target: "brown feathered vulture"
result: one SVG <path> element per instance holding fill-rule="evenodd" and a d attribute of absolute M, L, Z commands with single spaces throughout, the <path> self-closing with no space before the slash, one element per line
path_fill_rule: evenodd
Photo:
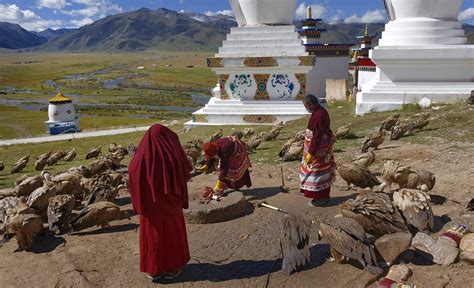
<path fill-rule="evenodd" d="M 348 124 L 347 124 L 338 128 L 334 133 L 335 138 L 338 139 L 343 139 L 343 138 L 347 137 L 350 132 L 351 126 L 352 124 L 350 123 Z"/>
<path fill-rule="evenodd" d="M 91 193 L 86 200 L 86 201 L 85 205 L 89 205 L 95 203 L 103 201 L 106 201 L 114 203 L 120 189 L 125 188 L 127 187 L 125 185 L 121 185 L 117 187 L 113 187 L 110 185 L 105 184 L 107 185 L 103 185 L 95 187 L 94 188 Z"/>
<path fill-rule="evenodd" d="M 396 124 L 400 116 L 400 114 L 398 113 L 395 114 L 390 116 L 385 119 L 382 123 L 380 128 L 380 132 L 382 130 L 390 131 L 392 127 Z"/>
<path fill-rule="evenodd" d="M 49 204 L 49 199 L 55 196 L 56 194 L 56 188 L 49 183 L 46 183 L 41 187 L 32 192 L 28 199 L 27 203 L 28 207 L 33 208 L 36 212 L 38 214 L 42 214 L 42 212 L 46 211 L 47 208 Z"/>
<path fill-rule="evenodd" d="M 53 232 L 59 231 L 68 220 L 75 205 L 75 199 L 73 195 L 58 195 L 49 199 L 49 204 L 47 209 L 47 213 L 49 230 Z"/>
<path fill-rule="evenodd" d="M 380 185 L 380 183 L 376 177 L 367 169 L 357 165 L 350 163 L 338 163 L 336 166 L 340 176 L 345 180 L 348 186 L 348 190 L 352 189 L 352 185 L 362 188 L 366 188 L 370 187 L 371 188 L 377 185 Z"/>
<path fill-rule="evenodd" d="M 339 262 L 342 262 L 346 257 L 358 261 L 372 274 L 377 275 L 381 274 L 383 270 L 377 266 L 377 262 L 374 250 L 362 227 L 356 220 L 342 217 L 334 218 L 320 224 L 319 236 L 325 239 L 331 248 L 331 254 L 334 259 Z"/>
<path fill-rule="evenodd" d="M 432 231 L 434 227 L 434 217 L 433 212 L 431 208 L 431 201 L 430 196 L 426 193 L 422 191 L 409 189 L 403 189 L 394 192 L 393 197 L 393 202 L 396 207 L 400 210 L 406 221 L 410 225 L 414 227 L 419 231 L 424 232 L 428 231 Z"/>
<path fill-rule="evenodd" d="M 367 168 L 372 164 L 375 162 L 375 155 L 374 148 L 372 147 L 370 147 L 367 152 L 363 153 L 357 155 L 353 158 L 352 163 L 362 167 Z"/>
<path fill-rule="evenodd" d="M 361 150 L 363 151 L 361 152 L 367 152 L 370 147 L 372 147 L 375 149 L 376 149 L 384 142 L 385 138 L 385 130 L 381 130 L 383 131 L 376 132 L 371 134 L 364 142 Z"/>
<path fill-rule="evenodd" d="M 127 211 L 122 211 L 119 206 L 115 204 L 110 202 L 105 201 L 103 202 L 99 202 L 89 205 L 84 208 L 74 217 L 70 223 L 71 227 L 73 231 L 77 231 L 85 229 L 96 226 L 109 227 L 109 222 L 117 220 L 130 219 L 130 217 Z"/>
<path fill-rule="evenodd" d="M 54 153 L 48 158 L 47 162 L 48 166 L 52 166 L 56 164 L 62 159 L 66 156 L 66 152 L 62 151 L 57 151 L 59 152 Z"/>
<path fill-rule="evenodd" d="M 64 159 L 67 162 L 71 162 L 75 159 L 77 155 L 76 150 L 75 148 L 70 149 L 72 150 L 67 151 L 65 156 Z"/>
<path fill-rule="evenodd" d="M 101 154 L 101 146 L 98 146 L 98 147 L 91 150 L 86 154 L 86 160 L 92 159 L 94 158 L 98 158 Z"/>
<path fill-rule="evenodd" d="M 342 216 L 356 220 L 364 229 L 364 231 L 378 238 L 386 234 L 390 234 L 400 232 L 407 232 L 408 229 L 397 208 L 393 204 L 389 196 L 384 193 L 364 192 L 356 196 L 356 198 L 348 200 L 342 203 L 339 208 Z"/>
<path fill-rule="evenodd" d="M 262 142 L 263 141 L 262 137 L 258 136 L 255 136 L 246 142 L 247 151 L 252 152 L 258 148 Z"/>
<path fill-rule="evenodd" d="M 301 215 L 289 214 L 284 217 L 282 225 L 280 241 L 283 255 L 282 271 L 285 275 L 289 275 L 294 271 L 310 262 L 309 239 L 310 235 L 311 223 L 307 218 Z"/>
<path fill-rule="evenodd" d="M 391 129 L 390 140 L 398 140 L 406 134 L 411 134 L 411 124 L 409 120 L 405 119 L 403 120 L 399 120 Z"/>
<path fill-rule="evenodd" d="M 14 252 L 21 251 L 28 251 L 32 244 L 34 236 L 40 234 L 43 230 L 43 225 L 40 216 L 33 214 L 17 214 L 8 220 L 6 224 L 6 232 L 9 234 L 14 234 L 17 239 L 18 247 Z"/>
<path fill-rule="evenodd" d="M 27 197 L 34 191 L 43 185 L 43 178 L 40 176 L 32 176 L 34 177 L 29 177 L 25 179 L 19 184 L 15 187 L 14 191 L 17 196 L 19 197 L 23 196 Z"/>
<path fill-rule="evenodd" d="M 430 122 L 430 118 L 431 114 L 428 112 L 422 114 L 411 123 L 411 130 L 416 130 L 416 129 L 420 130 L 427 126 Z"/>
<path fill-rule="evenodd" d="M 27 160 L 20 160 L 18 161 L 12 165 L 11 173 L 13 174 L 16 173 L 20 173 L 26 166 L 28 162 Z"/>

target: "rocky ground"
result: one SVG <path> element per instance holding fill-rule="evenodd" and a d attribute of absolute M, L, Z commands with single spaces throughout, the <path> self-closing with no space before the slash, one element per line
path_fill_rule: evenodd
<path fill-rule="evenodd" d="M 282 214 L 250 205 L 246 216 L 227 222 L 212 224 L 187 224 L 189 244 L 192 258 L 179 279 L 171 282 L 161 282 L 170 287 L 361 287 L 370 282 L 371 277 L 354 263 L 340 264 L 329 261 L 329 246 L 316 240 L 320 221 L 338 214 L 338 204 L 362 191 L 357 188 L 347 192 L 345 183 L 339 176 L 333 186 L 331 206 L 323 208 L 310 208 L 305 204 L 309 201 L 299 193 L 298 166 L 296 162 L 283 164 L 286 183 L 291 189 L 289 193 L 281 193 L 280 164 L 254 163 L 252 173 L 253 188 L 242 190 L 251 205 L 261 200 L 295 213 L 305 213 L 313 222 L 310 241 L 311 251 L 311 265 L 287 278 L 279 272 L 280 266 L 279 230 Z M 14 240 L 0 247 L 0 287 L 151 287 L 156 285 L 139 271 L 138 217 L 134 216 L 131 220 L 113 222 L 111 228 L 86 230 L 73 235 L 52 236 L 49 232 L 34 241 L 32 252 L 12 253 L 17 248 Z M 384 159 L 398 159 L 416 168 L 434 171 L 438 181 L 430 194 L 434 203 L 433 209 L 436 216 L 436 235 L 447 229 L 455 223 L 467 223 L 474 227 L 474 217 L 462 217 L 465 206 L 473 196 L 474 145 L 463 143 L 440 143 L 412 144 L 402 141 L 384 143 L 377 152 L 377 163 L 370 169 L 379 173 Z M 474 277 L 472 266 L 462 261 L 445 267 L 429 263 L 413 253 L 405 253 L 400 261 L 407 264 L 414 273 L 406 282 L 415 284 L 419 287 L 467 287 Z M 216 175 L 197 176 L 189 183 L 190 193 L 197 194 L 203 186 L 213 186 Z M 129 196 L 123 192 L 117 203 L 132 213 Z M 357 154 L 356 148 L 348 148 L 335 154 L 338 160 Z"/>

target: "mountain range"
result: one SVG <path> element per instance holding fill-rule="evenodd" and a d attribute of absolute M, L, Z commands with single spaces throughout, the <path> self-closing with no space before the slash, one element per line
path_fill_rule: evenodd
<path fill-rule="evenodd" d="M 69 52 L 111 52 L 149 50 L 148 49 L 182 51 L 216 51 L 231 28 L 237 26 L 234 18 L 223 15 L 215 15 L 211 16 L 195 13 L 181 13 L 163 8 L 152 10 L 144 8 L 134 11 L 108 16 L 88 25 L 75 29 L 46 30 L 39 32 L 29 32 L 15 24 L 0 22 L 0 48 L 15 49 L 29 48 L 26 51 L 56 52 L 60 51 Z M 327 33 L 323 33 L 321 41 L 325 43 L 344 43 L 359 44 L 357 36 L 363 34 L 366 24 L 334 24 L 320 23 L 319 28 L 328 29 Z M 369 24 L 369 32 L 376 37 L 376 44 L 384 28 L 384 24 Z M 470 43 L 474 43 L 474 26 L 464 24 Z M 294 24 L 299 27 L 299 23 Z"/>

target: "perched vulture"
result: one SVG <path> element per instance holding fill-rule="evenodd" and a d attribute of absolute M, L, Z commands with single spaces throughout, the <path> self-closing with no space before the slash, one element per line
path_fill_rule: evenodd
<path fill-rule="evenodd" d="M 370 147 L 372 147 L 375 149 L 376 149 L 384 142 L 385 138 L 385 132 L 383 129 L 382 131 L 376 132 L 371 134 L 365 141 L 362 147 L 362 152 L 367 152 Z"/>
<path fill-rule="evenodd" d="M 382 171 L 382 177 L 386 184 L 388 184 L 388 189 L 391 193 L 391 186 L 393 182 L 399 185 L 399 187 L 405 187 L 408 180 L 408 177 L 412 169 L 408 166 L 403 166 L 399 161 L 389 160 L 384 163 Z"/>
<path fill-rule="evenodd" d="M 27 160 L 20 160 L 13 164 L 11 171 L 12 174 L 16 173 L 20 173 L 26 166 L 28 162 Z"/>
<path fill-rule="evenodd" d="M 32 244 L 34 236 L 35 236 L 43 232 L 43 225 L 40 216 L 33 214 L 17 214 L 8 220 L 6 224 L 6 233 L 15 235 L 17 239 L 18 248 L 14 252 L 23 251 L 28 251 Z"/>
<path fill-rule="evenodd" d="M 434 226 L 434 219 L 433 212 L 431 208 L 431 202 L 430 196 L 426 193 L 422 191 L 409 189 L 402 189 L 393 193 L 393 202 L 395 206 L 399 209 L 406 220 L 407 224 L 411 225 L 421 232 L 432 231 Z"/>
<path fill-rule="evenodd" d="M 263 141 L 262 137 L 258 136 L 255 136 L 246 142 L 246 146 L 248 151 L 251 152 L 257 149 L 262 142 Z"/>
<path fill-rule="evenodd" d="M 410 189 L 414 189 L 426 191 L 429 191 L 433 189 L 436 182 L 436 178 L 433 173 L 428 171 L 422 170 L 410 170 L 410 172 L 408 176 L 407 183 L 405 187 Z"/>
<path fill-rule="evenodd" d="M 48 166 L 52 166 L 56 164 L 62 159 L 66 156 L 66 152 L 62 151 L 58 151 L 50 156 L 47 161 Z"/>
<path fill-rule="evenodd" d="M 334 135 L 336 138 L 337 139 L 341 139 L 345 138 L 349 134 L 351 127 L 352 124 L 350 123 L 348 124 L 340 127 L 335 131 Z"/>
<path fill-rule="evenodd" d="M 210 141 L 211 142 L 221 139 L 223 136 L 223 130 L 221 129 L 219 129 L 218 132 L 215 133 L 211 136 Z"/>
<path fill-rule="evenodd" d="M 390 140 L 398 140 L 406 134 L 411 134 L 411 124 L 409 120 L 403 119 L 405 120 L 400 120 L 392 127 L 390 136 Z"/>
<path fill-rule="evenodd" d="M 285 275 L 289 275 L 299 267 L 303 266 L 310 262 L 309 239 L 310 235 L 311 223 L 308 219 L 301 215 L 290 214 L 285 216 L 283 220 L 280 241 L 281 239 L 281 245 L 283 256 L 282 271 Z"/>
<path fill-rule="evenodd" d="M 117 187 L 113 187 L 109 185 L 102 185 L 100 186 L 96 186 L 86 200 L 85 206 L 86 205 L 90 205 L 97 202 L 106 201 L 114 203 L 120 189 L 127 187 L 123 185 L 121 185 Z"/>
<path fill-rule="evenodd" d="M 73 219 L 70 223 L 73 231 L 77 231 L 85 229 L 96 226 L 109 227 L 109 222 L 116 220 L 131 219 L 127 211 L 121 211 L 119 206 L 113 203 L 104 201 L 106 202 L 98 202 L 87 206 L 80 211 Z"/>
<path fill-rule="evenodd" d="M 397 208 L 393 204 L 389 196 L 384 193 L 365 192 L 356 196 L 356 198 L 348 200 L 341 204 L 339 208 L 342 216 L 356 220 L 364 229 L 364 231 L 378 238 L 386 234 L 390 234 L 400 232 L 407 232 L 408 229 Z"/>
<path fill-rule="evenodd" d="M 67 162 L 71 162 L 75 159 L 77 155 L 76 150 L 75 148 L 70 149 L 72 150 L 67 151 L 65 156 L 64 159 Z"/>
<path fill-rule="evenodd" d="M 45 167 L 47 165 L 48 161 L 49 158 L 43 158 L 36 160 L 34 164 L 36 172 L 37 171 L 42 171 Z"/>
<path fill-rule="evenodd" d="M 386 118 L 382 123 L 380 128 L 380 132 L 382 130 L 390 131 L 392 127 L 396 124 L 399 119 L 400 115 L 401 114 L 397 113 L 393 115 Z"/>
<path fill-rule="evenodd" d="M 301 140 L 297 142 L 294 142 L 288 147 L 284 150 L 280 151 L 279 156 L 280 156 L 282 161 L 288 161 L 301 160 L 303 155 L 304 149 L 304 140 Z"/>
<path fill-rule="evenodd" d="M 429 119 L 431 115 L 429 112 L 421 114 L 417 119 L 415 119 L 411 124 L 411 130 L 415 130 L 418 129 L 420 130 L 427 126 L 430 122 L 430 119 Z"/>
<path fill-rule="evenodd" d="M 261 136 L 264 141 L 272 141 L 276 139 L 279 135 L 281 131 L 281 129 L 273 129 L 267 132 L 261 132 L 260 136 Z"/>
<path fill-rule="evenodd" d="M 245 128 L 243 134 L 244 138 L 249 138 L 253 136 L 254 134 L 255 133 L 253 128 Z"/>
<path fill-rule="evenodd" d="M 353 158 L 352 163 L 362 167 L 364 168 L 368 168 L 369 166 L 375 162 L 375 155 L 374 148 L 372 147 L 370 147 L 367 152 L 363 153 L 357 155 Z"/>
<path fill-rule="evenodd" d="M 53 232 L 59 231 L 68 220 L 75 205 L 75 199 L 73 195 L 58 195 L 49 199 L 49 204 L 47 209 L 47 213 L 49 230 Z"/>
<path fill-rule="evenodd" d="M 19 197 L 23 196 L 27 197 L 34 191 L 42 186 L 43 186 L 43 180 L 41 176 L 32 176 L 34 177 L 29 177 L 25 179 L 19 184 L 15 187 L 14 191 L 17 196 Z"/>
<path fill-rule="evenodd" d="M 32 208 L 39 214 L 40 214 L 45 211 L 46 211 L 49 204 L 49 199 L 55 196 L 56 194 L 56 188 L 48 183 L 32 192 L 28 199 L 27 203 L 28 207 Z"/>
<path fill-rule="evenodd" d="M 93 149 L 89 151 L 86 155 L 86 160 L 92 159 L 94 158 L 98 158 L 101 154 L 101 146 L 98 147 Z"/>
<path fill-rule="evenodd" d="M 19 162 L 26 161 L 26 163 L 28 163 L 30 159 L 30 155 L 28 154 L 24 156 L 17 160 L 19 161 L 16 162 Z"/>
<path fill-rule="evenodd" d="M 377 266 L 377 260 L 372 246 L 365 233 L 363 228 L 356 220 L 342 217 L 334 218 L 320 224 L 319 236 L 325 239 L 327 243 L 331 246 L 331 255 L 337 262 L 341 262 L 348 258 L 358 261 L 372 274 L 377 275 L 381 274 L 383 270 Z"/>
<path fill-rule="evenodd" d="M 368 188 L 368 187 L 372 188 L 373 186 L 380 185 L 380 183 L 376 177 L 367 169 L 357 165 L 350 163 L 342 163 L 336 165 L 338 171 L 340 176 L 346 181 L 348 186 L 348 190 L 352 189 L 352 185 L 362 188 Z"/>

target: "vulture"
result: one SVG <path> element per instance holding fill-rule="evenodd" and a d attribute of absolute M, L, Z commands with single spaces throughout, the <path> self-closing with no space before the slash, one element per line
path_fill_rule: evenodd
<path fill-rule="evenodd" d="M 260 134 L 261 138 L 265 141 L 272 141 L 276 139 L 279 135 L 281 131 L 280 129 L 273 129 L 267 132 L 261 132 Z"/>
<path fill-rule="evenodd" d="M 75 199 L 73 195 L 58 195 L 49 199 L 49 204 L 47 210 L 48 226 L 50 231 L 57 232 L 66 224 L 70 217 L 75 205 Z"/>
<path fill-rule="evenodd" d="M 288 161 L 301 160 L 303 155 L 304 149 L 304 140 L 301 140 L 297 142 L 294 142 L 288 147 L 284 150 L 282 149 L 279 154 L 279 157 L 280 155 L 282 161 Z"/>
<path fill-rule="evenodd" d="M 373 147 L 374 149 L 378 149 L 378 145 L 379 146 L 384 142 L 385 138 L 385 132 L 383 129 L 382 131 L 376 132 L 371 134 L 365 141 L 362 147 L 362 152 L 367 152 L 370 147 Z"/>
<path fill-rule="evenodd" d="M 58 151 L 58 152 L 52 154 L 47 161 L 48 166 L 52 166 L 56 164 L 62 159 L 66 156 L 66 152 L 62 151 Z"/>
<path fill-rule="evenodd" d="M 324 238 L 331 248 L 331 255 L 338 263 L 342 262 L 348 258 L 358 261 L 372 274 L 377 275 L 381 274 L 383 270 L 377 266 L 377 262 L 374 250 L 362 227 L 356 220 L 342 217 L 338 217 L 325 222 L 321 222 L 320 226 L 319 237 Z"/>
<path fill-rule="evenodd" d="M 262 142 L 263 141 L 262 137 L 258 136 L 254 136 L 246 142 L 246 146 L 248 151 L 251 152 L 257 149 Z"/>
<path fill-rule="evenodd" d="M 36 160 L 34 164 L 36 172 L 37 171 L 43 171 L 43 170 L 47 164 L 48 162 L 49 157 L 47 158 L 41 158 Z"/>
<path fill-rule="evenodd" d="M 352 163 L 362 167 L 365 168 L 367 168 L 375 162 L 375 157 L 374 148 L 372 147 L 370 147 L 367 152 L 363 153 L 357 155 L 353 158 Z"/>
<path fill-rule="evenodd" d="M 301 215 L 289 214 L 283 218 L 280 240 L 283 257 L 282 267 L 282 271 L 285 275 L 289 275 L 294 271 L 310 262 L 309 239 L 310 235 L 311 223 L 307 218 Z"/>
<path fill-rule="evenodd" d="M 108 150 L 110 153 L 114 153 L 116 150 L 117 152 L 118 146 L 115 142 L 111 144 L 110 144 L 108 148 Z"/>
<path fill-rule="evenodd" d="M 340 127 L 335 131 L 334 135 L 336 138 L 337 139 L 342 139 L 348 136 L 349 133 L 351 128 L 351 123 L 348 124 Z"/>
<path fill-rule="evenodd" d="M 339 208 L 342 216 L 356 220 L 364 229 L 364 231 L 378 238 L 384 235 L 400 232 L 408 232 L 408 229 L 397 208 L 393 204 L 389 196 L 384 193 L 364 192 L 356 196 L 356 198 L 348 200 L 342 203 Z"/>
<path fill-rule="evenodd" d="M 411 130 L 415 130 L 418 129 L 420 130 L 427 126 L 430 122 L 430 119 L 429 119 L 431 115 L 429 112 L 421 114 L 417 119 L 415 119 L 411 124 Z"/>
<path fill-rule="evenodd" d="M 55 196 L 56 194 L 56 188 L 49 183 L 46 183 L 41 187 L 32 192 L 32 193 L 28 198 L 28 199 L 27 203 L 28 207 L 32 208 L 39 214 L 40 214 L 45 211 L 46 211 L 49 204 L 49 199 Z"/>
<path fill-rule="evenodd" d="M 403 119 L 405 120 L 400 120 L 392 127 L 390 136 L 390 140 L 398 140 L 406 134 L 411 134 L 411 124 L 409 120 Z"/>
<path fill-rule="evenodd" d="M 85 166 L 82 165 L 78 167 L 73 167 L 69 169 L 68 170 L 67 172 L 74 174 L 80 177 L 88 178 L 92 176 L 90 169 Z"/>
<path fill-rule="evenodd" d="M 26 197 L 7 197 L 0 200 L 0 234 L 4 231 L 5 225 L 8 219 L 18 214 L 33 214 L 34 210 L 30 208 L 26 205 Z"/>
<path fill-rule="evenodd" d="M 384 163 L 382 171 L 382 177 L 386 184 L 388 184 L 388 191 L 391 192 L 391 186 L 393 182 L 399 185 L 399 187 L 405 187 L 408 180 L 408 175 L 410 174 L 411 168 L 408 166 L 403 166 L 399 161 L 389 160 Z"/>
<path fill-rule="evenodd" d="M 398 113 L 395 114 L 386 118 L 382 123 L 380 129 L 380 131 L 384 130 L 389 131 L 391 131 L 392 127 L 397 123 L 400 117 L 400 114 Z"/>
<path fill-rule="evenodd" d="M 85 206 L 86 205 L 90 205 L 97 202 L 106 201 L 114 203 L 120 189 L 125 188 L 127 187 L 125 185 L 121 185 L 117 187 L 113 187 L 110 185 L 106 184 L 106 185 L 97 186 L 93 188 L 91 193 L 86 200 Z"/>
<path fill-rule="evenodd" d="M 28 160 L 20 160 L 13 164 L 11 171 L 12 174 L 16 173 L 20 173 L 26 166 L 28 162 Z"/>
<path fill-rule="evenodd" d="M 30 177 L 31 176 L 29 176 L 25 174 L 26 175 L 23 175 L 17 178 L 14 183 L 15 183 L 15 186 L 17 186 L 26 179 Z"/>
<path fill-rule="evenodd" d="M 223 136 L 223 130 L 221 129 L 219 129 L 218 132 L 215 133 L 211 136 L 210 141 L 211 142 L 221 139 Z"/>
<path fill-rule="evenodd" d="M 282 157 L 292 144 L 304 141 L 306 131 L 300 131 L 292 138 L 287 141 L 282 147 L 279 153 L 279 156 Z"/>
<path fill-rule="evenodd" d="M 26 163 L 28 163 L 30 159 L 30 155 L 28 154 L 24 156 L 17 160 L 19 161 L 16 162 L 26 161 Z"/>
<path fill-rule="evenodd" d="M 101 146 L 98 146 L 98 147 L 91 150 L 86 154 L 86 160 L 93 159 L 94 159 L 98 158 L 101 154 Z"/>
<path fill-rule="evenodd" d="M 254 134 L 255 133 L 253 128 L 245 128 L 243 134 L 244 138 L 249 138 L 253 136 Z"/>
<path fill-rule="evenodd" d="M 127 148 L 128 154 L 131 156 L 129 157 L 133 157 L 137 149 L 137 147 L 131 142 L 130 142 Z"/>
<path fill-rule="evenodd" d="M 433 173 L 428 171 L 422 170 L 410 170 L 410 172 L 407 179 L 406 188 L 413 189 L 421 190 L 426 191 L 424 192 L 429 191 L 433 189 L 436 181 L 436 179 Z"/>
<path fill-rule="evenodd" d="M 77 155 L 76 150 L 75 148 L 70 149 L 72 150 L 67 151 L 65 157 L 64 155 L 64 160 L 67 162 L 71 162 L 75 159 Z"/>
<path fill-rule="evenodd" d="M 42 160 L 47 161 L 51 155 L 52 153 L 52 151 L 49 151 L 49 152 L 42 154 L 36 157 L 37 160 Z"/>
<path fill-rule="evenodd" d="M 99 202 L 89 205 L 85 207 L 74 217 L 70 223 L 71 227 L 74 231 L 78 231 L 92 227 L 97 226 L 106 227 L 110 227 L 109 222 L 116 220 L 131 219 L 127 211 L 121 211 L 119 206 L 113 203 L 105 201 L 106 202 Z"/>
<path fill-rule="evenodd" d="M 381 184 L 376 177 L 367 169 L 351 163 L 344 163 L 338 164 L 336 166 L 340 176 L 346 181 L 348 186 L 349 191 L 352 187 L 354 185 L 361 188 L 366 188 L 376 186 Z"/>
<path fill-rule="evenodd" d="M 424 232 L 428 231 L 432 231 L 434 227 L 434 217 L 433 212 L 431 208 L 431 201 L 430 196 L 426 193 L 422 191 L 409 189 L 402 189 L 393 193 L 393 202 L 396 207 L 400 210 L 406 221 L 410 225 L 414 227 L 419 231 Z"/>
<path fill-rule="evenodd" d="M 43 225 L 40 216 L 33 214 L 17 214 L 8 220 L 6 224 L 6 231 L 8 234 L 12 234 L 16 236 L 18 247 L 14 252 L 24 251 L 28 251 L 32 244 L 34 236 L 35 236 L 43 232 Z"/>
<path fill-rule="evenodd" d="M 43 178 L 40 176 L 32 176 L 34 177 L 29 177 L 25 179 L 19 184 L 14 188 L 14 193 L 18 196 L 16 197 L 20 197 L 22 196 L 27 197 L 34 191 L 39 188 L 43 186 Z"/>
<path fill-rule="evenodd" d="M 5 167 L 2 161 L 0 161 L 0 172 L 4 170 Z"/>
<path fill-rule="evenodd" d="M 113 169 L 114 167 L 114 162 L 112 159 L 106 158 L 102 158 L 92 162 L 90 166 L 90 171 L 91 175 L 96 175 L 101 174 L 110 169 Z"/>
<path fill-rule="evenodd" d="M 53 185 L 56 190 L 56 195 L 65 195 L 63 194 L 72 195 L 78 195 L 81 191 L 82 190 L 81 183 L 81 177 L 76 174 L 69 172 L 64 172 L 66 173 L 61 173 L 51 178 L 52 185 Z"/>

